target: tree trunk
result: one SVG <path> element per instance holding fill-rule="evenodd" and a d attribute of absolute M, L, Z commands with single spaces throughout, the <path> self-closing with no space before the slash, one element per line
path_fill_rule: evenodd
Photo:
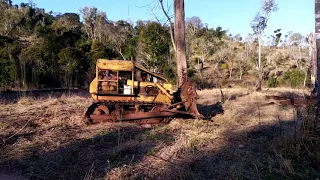
<path fill-rule="evenodd" d="M 22 59 L 21 55 L 18 56 L 20 63 L 20 73 L 21 71 L 20 76 L 21 74 L 22 89 L 25 89 L 26 87 L 26 62 L 23 60 Z"/>
<path fill-rule="evenodd" d="M 117 49 L 117 50 L 121 56 L 123 60 L 127 60 L 126 59 L 124 55 L 121 50 L 122 49 Z"/>
<path fill-rule="evenodd" d="M 316 53 L 315 51 L 316 55 L 315 68 L 316 69 L 315 74 L 316 72 L 315 77 L 315 92 L 317 96 L 318 102 L 320 99 L 319 86 L 320 72 L 319 74 L 320 66 L 319 68 L 320 64 L 320 38 L 318 37 L 320 34 L 319 34 L 317 35 L 316 36 Z M 319 1 L 319 7 L 320 5 L 320 0 Z M 319 29 L 320 31 L 320 26 Z M 320 11 L 320 8 L 319 9 Z"/>
<path fill-rule="evenodd" d="M 241 82 L 243 73 L 242 66 L 240 66 L 240 67 L 240 74 L 239 79 Z"/>
<path fill-rule="evenodd" d="M 184 4 L 184 0 L 174 0 L 174 17 L 175 15 L 174 29 L 176 49 L 176 60 L 177 64 L 178 80 L 178 85 L 180 86 L 186 81 L 187 77 L 187 67 L 186 54 L 185 33 L 185 19 Z"/>
<path fill-rule="evenodd" d="M 262 87 L 262 75 L 261 60 L 261 35 L 259 35 L 258 41 L 259 45 L 258 50 L 258 83 L 256 91 L 257 89 L 257 91 L 261 91 L 262 90 L 261 85 Z"/>
<path fill-rule="evenodd" d="M 232 78 L 232 74 L 233 68 L 231 67 L 229 71 L 229 77 L 231 81 Z"/>
<path fill-rule="evenodd" d="M 205 60 L 205 56 L 203 51 L 201 54 L 202 54 L 201 57 L 202 64 L 204 65 Z"/>
<path fill-rule="evenodd" d="M 245 53 L 247 56 L 247 50 L 248 52 L 247 47 L 247 43 L 245 42 L 244 46 L 245 44 Z"/>
<path fill-rule="evenodd" d="M 299 67 L 299 63 L 301 60 L 301 48 L 299 44 L 299 56 L 298 65 Z"/>
<path fill-rule="evenodd" d="M 314 90 L 317 97 L 316 116 L 316 122 L 315 127 L 316 131 L 319 131 L 320 119 L 320 99 L 319 86 L 320 72 L 319 74 L 320 66 L 320 32 L 319 34 L 320 28 L 320 17 L 319 19 L 320 13 L 320 0 L 315 0 L 315 31 L 316 47 L 315 51 L 316 55 L 316 59 L 315 64 L 316 72 L 315 70 L 316 75 L 315 78 L 316 78 L 315 82 L 315 86 Z"/>
<path fill-rule="evenodd" d="M 312 88 L 316 87 L 314 86 L 315 82 L 315 73 L 316 75 L 315 70 L 316 72 L 315 63 L 316 65 L 315 60 L 316 60 L 315 53 L 315 42 L 313 33 L 310 33 L 308 36 L 309 55 L 309 65 L 311 72 L 311 80 Z"/>
<path fill-rule="evenodd" d="M 304 89 L 306 87 L 306 83 L 307 79 L 308 70 L 305 71 L 304 82 Z"/>
<path fill-rule="evenodd" d="M 232 77 L 233 65 L 232 60 L 230 60 L 230 63 L 228 63 L 229 77 L 230 81 Z"/>

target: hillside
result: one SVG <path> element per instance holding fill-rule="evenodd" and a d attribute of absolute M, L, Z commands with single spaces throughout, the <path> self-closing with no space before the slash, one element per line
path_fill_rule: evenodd
<path fill-rule="evenodd" d="M 13 4 L 8 1 L 0 1 L 0 90 L 6 90 L 80 87 L 87 87 L 94 75 L 95 63 L 98 58 L 131 60 L 151 70 L 162 74 L 176 84 L 176 71 L 174 51 L 172 47 L 168 25 L 156 22 L 140 20 L 134 23 L 121 20 L 111 20 L 107 18 L 107 12 L 103 12 L 94 7 L 82 7 L 79 12 L 72 12 L 63 14 L 46 12 L 41 8 L 29 3 Z M 256 85 L 258 55 L 257 50 L 257 40 L 253 33 L 245 37 L 228 34 L 227 27 L 220 27 L 210 28 L 197 16 L 186 18 L 186 43 L 189 74 L 197 83 L 199 88 L 246 86 L 252 86 Z M 301 87 L 310 85 L 310 60 L 306 39 L 307 35 L 303 35 L 298 32 L 283 32 L 279 29 L 273 34 L 266 35 L 263 40 L 262 53 L 262 60 L 264 75 L 264 85 L 271 87 L 282 86 Z"/>

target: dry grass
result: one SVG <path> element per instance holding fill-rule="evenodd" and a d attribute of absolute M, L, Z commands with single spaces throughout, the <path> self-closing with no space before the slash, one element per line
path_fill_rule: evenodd
<path fill-rule="evenodd" d="M 39 98 L 37 99 L 30 97 L 22 97 L 17 103 L 13 104 L 0 105 L 1 112 L 0 117 L 0 136 L 2 139 L 2 144 L 7 145 L 15 145 L 13 146 L 5 146 L 8 150 L 8 154 L 5 156 L 15 156 L 17 159 L 27 155 L 30 152 L 24 151 L 25 149 L 38 147 L 41 151 L 48 152 L 69 143 L 69 138 L 77 138 L 75 137 L 64 137 L 73 132 L 68 130 L 68 128 L 81 130 L 81 122 L 80 120 L 91 100 L 77 96 L 64 96 L 57 98 L 50 97 L 43 99 Z M 46 147 L 41 145 L 46 142 Z M 2 157 L 2 160 L 9 157 Z"/>
<path fill-rule="evenodd" d="M 22 98 L 16 103 L 0 105 L 0 139 L 9 139 L 2 143 L 0 157 L 0 175 L 2 169 L 7 174 L 12 173 L 30 179 L 191 179 L 282 179 L 294 177 L 312 177 L 301 173 L 296 165 L 297 160 L 289 157 L 288 152 L 299 154 L 297 150 L 298 146 L 292 144 L 292 138 L 300 132 L 297 127 L 301 122 L 296 113 L 297 109 L 290 107 L 283 107 L 267 102 L 264 97 L 265 94 L 284 94 L 284 90 L 253 93 L 247 89 L 222 89 L 227 99 L 223 104 L 219 104 L 220 97 L 220 90 L 206 90 L 200 91 L 199 108 L 202 113 L 208 115 L 209 120 L 175 119 L 168 124 L 149 129 L 130 124 L 103 124 L 87 126 L 81 123 L 81 117 L 92 101 L 86 97 L 76 96 L 69 96 L 42 98 Z M 292 92 L 297 96 L 303 96 L 303 92 Z M 217 114 L 223 108 L 223 114 Z"/>

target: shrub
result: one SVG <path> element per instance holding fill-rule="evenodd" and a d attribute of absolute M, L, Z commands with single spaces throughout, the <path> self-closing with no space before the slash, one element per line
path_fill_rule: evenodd
<path fill-rule="evenodd" d="M 162 68 L 161 66 L 162 70 L 164 77 L 168 79 L 170 83 L 175 84 L 176 84 L 177 78 L 176 68 L 175 64 L 174 66 L 164 66 Z"/>
<path fill-rule="evenodd" d="M 292 87 L 296 87 L 302 85 L 303 85 L 304 79 L 304 72 L 300 70 L 294 69 L 292 70 L 290 70 L 286 72 L 285 73 L 282 79 L 282 83 L 286 85 L 288 85 Z"/>
<path fill-rule="evenodd" d="M 275 76 L 271 76 L 266 82 L 267 87 L 271 88 L 270 87 L 272 88 L 275 87 L 279 86 L 278 85 L 278 81 L 276 77 Z"/>
<path fill-rule="evenodd" d="M 221 84 L 220 84 L 222 88 L 224 88 L 228 87 L 229 81 L 228 83 L 228 79 L 224 77 L 224 78 L 221 79 Z"/>
<path fill-rule="evenodd" d="M 188 69 L 187 74 L 188 77 L 192 77 L 198 72 L 194 69 Z"/>
<path fill-rule="evenodd" d="M 306 85 L 306 86 L 310 88 L 314 86 L 312 86 L 311 75 L 311 71 L 310 68 L 307 72 Z"/>
<path fill-rule="evenodd" d="M 228 69 L 228 64 L 225 63 L 221 65 L 221 69 Z"/>

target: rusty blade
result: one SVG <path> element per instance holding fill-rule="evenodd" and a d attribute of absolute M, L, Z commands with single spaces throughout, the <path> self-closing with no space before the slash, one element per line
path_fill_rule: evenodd
<path fill-rule="evenodd" d="M 189 113 L 188 112 L 176 110 L 168 109 L 163 109 L 165 110 L 161 110 L 161 112 L 168 112 L 176 114 L 182 114 L 189 115 L 193 115 Z"/>
<path fill-rule="evenodd" d="M 199 95 L 197 94 L 196 89 L 194 85 L 190 79 L 187 79 L 184 84 L 180 87 L 181 91 L 180 95 L 183 102 L 186 110 L 189 114 L 202 119 L 205 117 L 201 114 L 199 112 L 197 108 L 197 99 L 199 99 Z"/>

